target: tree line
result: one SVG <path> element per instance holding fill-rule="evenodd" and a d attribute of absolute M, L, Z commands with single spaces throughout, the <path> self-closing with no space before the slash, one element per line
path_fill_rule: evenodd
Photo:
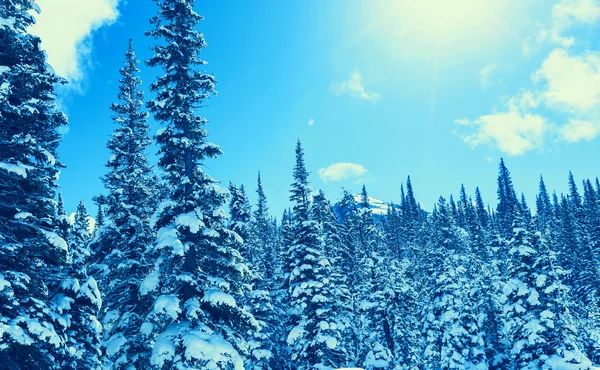
<path fill-rule="evenodd" d="M 472 197 L 462 186 L 457 199 L 440 197 L 430 213 L 417 202 L 410 178 L 400 190 L 400 201 L 389 204 L 386 214 L 374 214 L 365 186 L 358 195 L 345 190 L 335 202 L 311 187 L 301 141 L 297 141 L 290 194 L 291 205 L 278 221 L 271 215 L 259 172 L 256 185 L 257 203 L 251 206 L 245 186 L 231 183 L 226 190 L 203 169 L 204 160 L 220 156 L 221 148 L 208 141 L 207 120 L 197 111 L 215 91 L 216 77 L 203 71 L 205 38 L 196 28 L 202 17 L 194 11 L 194 0 L 153 0 L 159 8 L 146 35 L 156 40 L 148 66 L 162 71 L 149 87 L 155 98 L 145 101 L 133 41 L 129 41 L 120 75 L 117 102 L 111 105 L 115 129 L 107 144 L 111 153 L 103 180 L 105 192 L 95 198 L 98 210 L 93 230 L 85 204 L 80 201 L 73 221 L 67 216 L 57 184 L 62 163 L 56 160 L 61 128 L 68 120 L 57 107 L 54 86 L 64 82 L 47 66 L 39 38 L 26 33 L 37 9 L 33 0 L 5 0 L 0 5 L 0 363 L 5 369 L 182 369 L 323 370 L 350 367 L 373 369 L 589 369 L 600 362 L 600 313 L 598 302 L 600 247 L 600 185 L 598 180 L 579 183 L 569 174 L 569 194 L 550 194 L 541 177 L 533 213 L 522 194 L 519 198 L 503 159 L 499 165 L 497 207 L 487 207 L 477 187 Z M 154 170 L 145 154 L 153 143 L 158 147 L 158 168 Z M 154 138 L 149 135 L 149 114 L 163 126 Z"/>

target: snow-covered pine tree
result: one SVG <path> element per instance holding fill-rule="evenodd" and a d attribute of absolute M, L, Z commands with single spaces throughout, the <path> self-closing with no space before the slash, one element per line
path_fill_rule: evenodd
<path fill-rule="evenodd" d="M 276 365 L 273 353 L 273 336 L 272 332 L 275 326 L 275 312 L 269 292 L 266 288 L 263 278 L 264 272 L 262 263 L 265 258 L 260 243 L 256 243 L 256 235 L 253 229 L 254 223 L 250 205 L 243 185 L 237 186 L 230 182 L 229 189 L 231 195 L 229 204 L 230 220 L 229 228 L 240 236 L 244 240 L 240 250 L 241 256 L 253 266 L 254 278 L 252 282 L 252 290 L 239 301 L 245 305 L 245 309 L 251 313 L 258 322 L 259 330 L 250 329 L 248 335 L 249 355 L 245 360 L 246 369 L 259 370 L 275 369 Z"/>
<path fill-rule="evenodd" d="M 229 187 L 230 196 L 229 207 L 230 216 L 229 229 L 235 232 L 242 238 L 243 242 L 239 250 L 243 258 L 254 267 L 256 267 L 256 263 L 258 251 L 254 250 L 251 238 L 251 220 L 252 214 L 250 204 L 243 185 L 237 186 L 230 182 Z"/>
<path fill-rule="evenodd" d="M 330 310 L 326 315 L 326 321 L 333 322 L 339 328 L 339 332 L 336 338 L 338 342 L 336 356 L 341 356 L 332 361 L 339 367 L 348 367 L 355 366 L 353 352 L 353 342 L 350 340 L 352 332 L 351 324 L 353 316 L 352 303 L 347 283 L 347 279 L 343 274 L 340 266 L 341 262 L 340 253 L 341 245 L 340 230 L 334 210 L 322 190 L 313 197 L 312 212 L 313 219 L 319 224 L 319 235 L 325 256 L 331 265 L 330 279 L 332 286 L 332 292 L 333 296 L 331 300 Z"/>
<path fill-rule="evenodd" d="M 58 225 L 58 233 L 64 241 L 68 240 L 71 227 L 71 223 L 70 219 L 66 213 L 62 196 L 62 195 L 59 191 L 58 195 L 57 212 L 57 216 L 56 221 Z"/>
<path fill-rule="evenodd" d="M 98 198 L 99 207 L 104 206 L 109 220 L 100 230 L 92 244 L 94 265 L 90 269 L 104 288 L 104 299 L 101 319 L 104 326 L 103 341 L 105 355 L 104 360 L 106 366 L 115 369 L 147 369 L 151 345 L 141 338 L 139 331 L 143 320 L 143 316 L 149 309 L 151 301 L 142 296 L 140 290 L 142 282 L 148 271 L 148 266 L 143 257 L 146 249 L 152 242 L 154 235 L 149 225 L 149 220 L 153 207 L 153 186 L 150 181 L 152 173 L 145 152 L 151 143 L 147 121 L 148 113 L 143 111 L 143 93 L 140 87 L 142 83 L 138 75 L 139 70 L 132 40 L 130 38 L 125 55 L 124 65 L 120 70 L 118 101 L 109 106 L 114 113 L 112 119 L 116 126 L 112 135 L 106 144 L 111 154 L 106 166 L 109 171 L 101 178 L 108 194 Z"/>
<path fill-rule="evenodd" d="M 357 286 L 357 292 L 354 296 L 356 308 L 355 313 L 355 324 L 358 330 L 357 336 L 362 345 L 358 354 L 358 361 L 367 369 L 390 369 L 394 366 L 393 357 L 393 339 L 391 333 L 393 325 L 386 306 L 389 301 L 391 283 L 389 279 L 391 275 L 384 262 L 391 257 L 383 243 L 383 237 L 374 221 L 373 214 L 370 208 L 369 199 L 365 185 L 362 186 L 360 207 L 355 212 L 355 236 L 357 244 L 355 248 L 358 253 L 358 270 L 360 281 Z"/>
<path fill-rule="evenodd" d="M 158 6 L 158 14 L 150 20 L 155 27 L 146 34 L 158 40 L 158 44 L 153 47 L 155 54 L 147 63 L 153 67 L 161 67 L 164 72 L 149 87 L 158 96 L 147 104 L 155 119 L 163 125 L 156 138 L 159 149 L 159 165 L 170 188 L 170 198 L 162 203 L 152 219 L 152 224 L 157 230 L 157 241 L 147 253 L 154 261 L 154 268 L 142 285 L 142 292 L 151 295 L 154 300 L 153 306 L 140 331 L 154 344 L 150 361 L 152 367 L 161 369 L 189 367 L 219 369 L 243 368 L 243 359 L 247 354 L 247 331 L 259 329 L 256 320 L 237 303 L 247 284 L 251 274 L 237 249 L 242 241 L 238 235 L 227 228 L 227 217 L 222 208 L 227 202 L 228 192 L 217 185 L 217 181 L 203 171 L 202 166 L 206 159 L 218 157 L 222 152 L 220 147 L 207 141 L 206 119 L 195 112 L 214 91 L 215 77 L 198 69 L 207 63 L 199 55 L 206 45 L 203 34 L 195 29 L 203 18 L 193 10 L 195 0 L 154 0 Z"/>
<path fill-rule="evenodd" d="M 538 231 L 542 232 L 542 234 L 546 233 L 547 229 L 549 228 L 553 218 L 552 205 L 550 199 L 549 194 L 547 190 L 542 176 L 540 176 L 539 189 L 538 194 L 536 198 L 536 208 L 535 223 Z"/>
<path fill-rule="evenodd" d="M 590 369 L 591 363 L 579 349 L 577 335 L 568 308 L 566 293 L 568 289 L 561 281 L 561 277 L 564 273 L 556 264 L 554 254 L 549 249 L 539 232 L 532 233 L 523 221 L 516 208 L 513 232 L 513 237 L 510 242 L 508 277 L 503 293 L 505 332 L 511 346 L 512 369 Z"/>
<path fill-rule="evenodd" d="M 105 225 L 104 213 L 101 202 L 100 204 L 99 202 L 97 206 L 97 211 L 95 219 L 95 231 L 96 231 Z"/>
<path fill-rule="evenodd" d="M 261 266 L 262 280 L 264 280 L 268 287 L 274 288 L 275 271 L 278 269 L 278 264 L 281 262 L 276 249 L 275 236 L 275 228 L 270 218 L 266 195 L 263 187 L 260 173 L 258 173 L 257 186 L 257 202 L 253 220 L 252 228 L 254 237 L 254 242 L 260 249 L 259 257 L 261 257 Z"/>
<path fill-rule="evenodd" d="M 58 369 L 64 367 L 67 354 L 65 331 L 69 323 L 58 314 L 59 307 L 50 302 L 50 297 L 60 278 L 57 274 L 66 265 L 68 248 L 65 241 L 60 235 L 60 228 L 56 219 L 56 193 L 60 164 L 56 159 L 56 152 L 61 138 L 57 130 L 67 124 L 67 116 L 57 109 L 53 86 L 64 81 L 52 73 L 47 65 L 40 39 L 27 33 L 27 28 L 35 22 L 32 12 L 40 10 L 33 0 L 5 0 L 0 3 L 0 96 L 0 190 L 2 197 L 0 207 L 0 328 L 0 357 L 3 367 L 10 369 Z"/>
<path fill-rule="evenodd" d="M 65 269 L 67 276 L 60 283 L 57 295 L 52 298 L 60 308 L 60 312 L 69 317 L 70 325 L 67 331 L 67 344 L 70 353 L 70 357 L 64 366 L 73 369 L 101 369 L 101 350 L 100 335 L 103 327 L 97 317 L 102 306 L 102 301 L 96 280 L 88 272 L 91 255 L 90 243 L 92 239 L 92 233 L 89 214 L 83 200 L 80 200 L 74 216 L 74 220 L 68 240 L 69 248 L 69 263 Z M 62 301 L 62 305 L 57 304 Z"/>
<path fill-rule="evenodd" d="M 432 272 L 423 311 L 423 324 L 426 347 L 424 353 L 424 361 L 426 368 L 455 369 L 487 369 L 485 354 L 485 345 L 481 327 L 483 315 L 479 315 L 476 298 L 480 285 L 474 275 L 469 270 L 473 259 L 469 252 L 465 232 L 456 226 L 447 201 L 441 196 L 432 215 L 432 231 L 427 249 L 428 257 L 428 269 Z"/>
<path fill-rule="evenodd" d="M 92 238 L 90 219 L 87 209 L 83 200 L 80 200 L 77 207 L 68 241 L 72 266 L 74 267 L 77 272 L 87 276 L 87 268 L 90 256 L 91 256 L 90 245 Z"/>
<path fill-rule="evenodd" d="M 499 165 L 499 173 L 497 181 L 498 189 L 497 188 L 498 200 L 499 202 L 497 208 L 498 227 L 501 235 L 507 239 L 510 239 L 512 232 L 512 225 L 515 217 L 514 212 L 520 208 L 518 208 L 519 202 L 515 192 L 510 174 L 502 158 Z"/>
<path fill-rule="evenodd" d="M 299 140 L 296 146 L 296 162 L 293 173 L 294 181 L 291 187 L 290 201 L 294 202 L 293 242 L 289 249 L 287 260 L 290 266 L 288 298 L 290 307 L 289 314 L 289 324 L 291 329 L 287 337 L 287 341 L 291 348 L 291 359 L 295 369 L 304 370 L 319 368 L 325 370 L 338 368 L 345 357 L 342 347 L 337 345 L 345 328 L 335 319 L 333 307 L 337 298 L 334 284 L 331 278 L 331 266 L 324 253 L 320 235 L 319 225 L 311 216 L 311 192 L 308 181 L 309 174 L 305 167 L 304 153 Z"/>
<path fill-rule="evenodd" d="M 594 257 L 594 252 L 588 236 L 586 232 L 588 228 L 586 223 L 588 219 L 586 216 L 583 200 L 579 192 L 572 173 L 569 171 L 569 193 L 564 211 L 569 215 L 564 214 L 564 219 L 568 220 L 565 226 L 573 228 L 569 231 L 564 231 L 570 235 L 569 244 L 565 245 L 563 252 L 568 262 L 566 266 L 571 272 L 566 282 L 573 290 L 574 296 L 577 301 L 582 301 L 589 304 L 593 299 L 597 291 L 597 287 L 600 280 L 598 273 L 598 266 Z"/>
<path fill-rule="evenodd" d="M 489 224 L 489 215 L 483 202 L 483 200 L 480 192 L 479 187 L 477 187 L 475 192 L 476 196 L 476 214 L 480 224 L 483 226 L 481 227 L 487 228 Z"/>

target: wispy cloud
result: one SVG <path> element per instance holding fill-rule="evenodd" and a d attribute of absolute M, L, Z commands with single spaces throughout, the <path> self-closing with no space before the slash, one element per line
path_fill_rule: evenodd
<path fill-rule="evenodd" d="M 497 68 L 495 64 L 490 64 L 481 69 L 479 74 L 480 76 L 480 84 L 481 88 L 485 90 L 486 89 L 490 87 L 491 80 L 490 82 L 490 80 L 492 72 Z"/>
<path fill-rule="evenodd" d="M 41 14 L 36 16 L 36 24 L 31 27 L 30 32 L 41 37 L 42 47 L 48 53 L 48 61 L 57 74 L 69 80 L 75 88 L 85 78 L 85 69 L 90 63 L 90 58 L 92 50 L 91 37 L 93 32 L 106 25 L 112 24 L 117 18 L 119 14 L 117 8 L 119 0 L 36 0 L 41 9 Z"/>
<path fill-rule="evenodd" d="M 586 141 L 590 141 L 595 138 L 600 134 L 600 122 L 585 121 L 581 120 L 571 119 L 568 123 L 558 129 L 558 132 L 561 139 L 568 142 L 573 143 L 579 142 L 584 140 Z"/>
<path fill-rule="evenodd" d="M 482 116 L 472 120 L 466 119 L 456 120 L 455 123 L 468 131 L 459 133 L 464 142 L 474 147 L 485 144 L 495 148 L 509 155 L 520 155 L 532 150 L 542 148 L 548 138 L 571 143 L 591 140 L 600 135 L 600 53 L 588 50 L 578 51 L 569 47 L 577 41 L 569 32 L 571 27 L 578 25 L 592 24 L 600 19 L 600 0 L 562 0 L 553 6 L 551 22 L 535 38 L 537 43 L 553 46 L 527 82 L 528 87 L 524 87 L 516 94 L 507 100 L 503 110 Z M 489 75 L 489 71 L 484 68 L 480 74 L 482 78 Z"/>
<path fill-rule="evenodd" d="M 593 53 L 589 52 L 583 55 L 570 55 L 565 49 L 554 49 L 543 62 L 540 68 L 534 73 L 533 78 L 535 82 L 541 82 L 545 84 L 542 94 L 545 104 L 554 109 L 582 114 L 596 108 L 600 105 L 600 53 Z"/>
<path fill-rule="evenodd" d="M 485 144 L 492 146 L 509 155 L 521 155 L 530 150 L 541 147 L 543 135 L 548 131 L 550 126 L 544 117 L 539 115 L 531 114 L 524 114 L 514 110 L 512 111 L 502 112 L 482 116 L 474 120 L 461 119 L 456 121 L 457 124 L 464 126 L 469 126 L 473 128 L 472 132 L 461 136 L 466 143 L 473 147 Z"/>
<path fill-rule="evenodd" d="M 322 180 L 326 182 L 333 182 L 346 180 L 350 178 L 356 178 L 366 174 L 368 171 L 363 165 L 347 162 L 337 162 L 339 163 L 334 163 L 325 168 L 318 169 L 318 173 Z"/>
<path fill-rule="evenodd" d="M 375 92 L 367 92 L 363 83 L 363 76 L 358 70 L 351 73 L 348 80 L 344 82 L 335 84 L 332 85 L 332 89 L 335 94 L 338 95 L 348 94 L 351 97 L 369 101 L 376 101 L 380 99 L 381 95 Z"/>

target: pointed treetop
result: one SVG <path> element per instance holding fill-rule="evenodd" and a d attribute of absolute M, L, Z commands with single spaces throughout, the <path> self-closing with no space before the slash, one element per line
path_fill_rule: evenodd
<path fill-rule="evenodd" d="M 365 185 L 362 186 L 361 195 L 361 206 L 364 208 L 368 209 L 369 207 L 369 203 L 367 191 Z"/>

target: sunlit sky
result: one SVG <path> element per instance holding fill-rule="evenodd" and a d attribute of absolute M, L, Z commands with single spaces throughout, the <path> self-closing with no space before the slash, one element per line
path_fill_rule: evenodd
<path fill-rule="evenodd" d="M 418 201 L 429 210 L 439 195 L 457 194 L 462 182 L 470 193 L 479 185 L 486 201 L 495 206 L 496 178 L 499 159 L 504 156 L 518 191 L 522 191 L 533 206 L 539 175 L 543 174 L 549 188 L 566 191 L 568 170 L 572 170 L 577 180 L 599 175 L 600 91 L 600 0 L 454 0 L 397 1 L 371 0 L 281 1 L 197 0 L 196 11 L 206 17 L 199 27 L 209 43 L 202 56 L 209 62 L 205 70 L 218 77 L 217 93 L 200 112 L 209 119 L 209 139 L 224 148 L 224 156 L 206 163 L 206 171 L 224 182 L 245 183 L 254 203 L 256 175 L 260 169 L 270 205 L 276 217 L 287 207 L 296 139 L 303 141 L 312 187 L 323 189 L 331 200 L 339 197 L 342 187 L 357 192 L 364 183 L 372 196 L 387 201 L 399 201 L 400 185 L 410 174 Z M 118 75 L 128 38 L 133 37 L 139 59 L 148 60 L 152 41 L 143 36 L 157 8 L 151 0 L 37 0 L 42 10 L 32 32 L 41 36 L 53 69 L 71 82 L 59 91 L 60 106 L 69 114 L 70 124 L 59 150 L 61 160 L 66 164 L 60 182 L 68 210 L 74 210 L 80 198 L 95 212 L 90 198 L 104 191 L 100 178 L 109 155 L 105 144 L 114 127 L 108 105 L 116 99 Z M 141 64 L 144 89 L 161 72 Z M 156 147 L 148 154 L 155 163 Z M 153 133 L 160 127 L 151 120 Z"/>

